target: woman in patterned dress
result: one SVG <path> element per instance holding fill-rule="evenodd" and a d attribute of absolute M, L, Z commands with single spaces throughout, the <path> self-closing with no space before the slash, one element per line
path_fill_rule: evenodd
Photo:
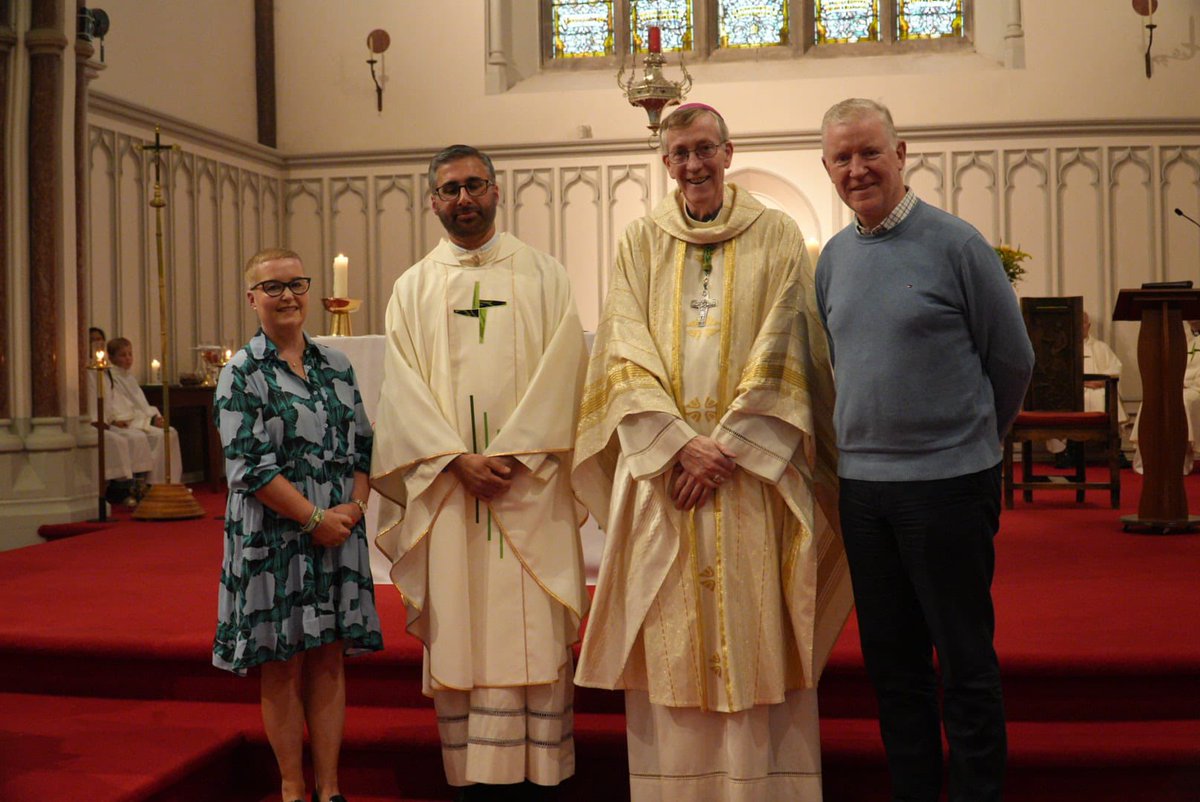
<path fill-rule="evenodd" d="M 264 727 L 281 771 L 283 802 L 307 799 L 303 771 L 303 737 L 307 722 L 313 757 L 316 802 L 346 802 L 339 792 L 337 774 L 345 711 L 344 655 L 382 649 L 364 525 L 372 435 L 349 360 L 340 352 L 311 342 L 303 332 L 310 280 L 295 252 L 269 248 L 250 258 L 245 270 L 247 296 L 262 328 L 223 368 L 215 394 L 215 420 L 223 443 L 229 488 L 214 665 L 244 675 L 250 667 L 259 666 Z"/>

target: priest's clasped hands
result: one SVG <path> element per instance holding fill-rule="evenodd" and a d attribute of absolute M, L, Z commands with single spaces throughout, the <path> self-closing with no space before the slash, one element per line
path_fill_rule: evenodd
<path fill-rule="evenodd" d="M 678 460 L 673 470 L 670 492 L 676 509 L 689 510 L 705 504 L 718 487 L 729 480 L 737 466 L 733 454 L 726 451 L 712 439 L 702 435 L 691 438 L 678 453 Z"/>
<path fill-rule="evenodd" d="M 457 456 L 446 468 L 456 476 L 471 495 L 485 501 L 491 501 L 501 496 L 510 489 L 515 472 L 522 466 L 516 458 L 509 456 L 491 457 L 479 454 L 465 453 Z"/>

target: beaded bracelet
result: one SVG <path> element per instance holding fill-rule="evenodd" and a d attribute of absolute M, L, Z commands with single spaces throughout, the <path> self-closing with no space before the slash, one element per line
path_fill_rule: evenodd
<path fill-rule="evenodd" d="M 314 509 L 307 523 L 302 527 L 301 532 L 306 534 L 310 534 L 319 526 L 323 519 L 325 514 L 325 510 L 314 505 Z"/>

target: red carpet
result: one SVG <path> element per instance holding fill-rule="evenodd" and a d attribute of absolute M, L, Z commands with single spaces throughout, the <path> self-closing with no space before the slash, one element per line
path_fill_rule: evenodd
<path fill-rule="evenodd" d="M 0 555 L 0 798 L 7 800 L 265 800 L 277 781 L 258 717 L 256 681 L 229 676 L 209 666 L 221 546 L 222 498 L 196 490 L 209 516 L 179 523 L 120 522 L 115 527 Z M 1141 479 L 1125 470 L 1122 512 L 1109 509 L 1098 491 L 1079 507 L 1064 494 L 1045 494 L 1004 514 L 997 542 L 997 637 L 1011 722 L 1009 801 L 1150 799 L 1165 802 L 1200 799 L 1200 535 L 1138 536 L 1122 533 L 1118 516 L 1135 510 Z M 447 799 L 430 707 L 419 691 L 420 649 L 403 631 L 403 610 L 394 589 L 377 589 L 387 650 L 350 661 L 348 718 L 342 784 L 350 799 Z M 886 799 L 886 776 L 852 620 L 834 652 L 821 692 L 826 801 Z M 564 799 L 627 799 L 620 695 L 580 690 L 576 705 L 579 774 Z M 1187 480 L 1191 509 L 1200 509 L 1199 474 Z"/>

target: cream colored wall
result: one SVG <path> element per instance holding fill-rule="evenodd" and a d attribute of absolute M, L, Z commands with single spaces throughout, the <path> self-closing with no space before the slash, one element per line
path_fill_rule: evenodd
<path fill-rule="evenodd" d="M 862 94 L 887 101 L 902 125 L 943 125 L 1067 120 L 1156 119 L 1196 115 L 1200 62 L 1196 49 L 1200 0 L 1162 3 L 1155 40 L 1156 77 L 1144 78 L 1142 21 L 1125 0 L 1060 0 L 1022 3 L 1026 69 L 1004 67 L 1010 0 L 985 0 L 976 3 L 976 53 L 860 58 L 806 58 L 690 65 L 696 84 L 691 96 L 719 106 L 738 132 L 772 134 L 817 130 L 823 109 L 849 94 Z M 488 27 L 484 0 L 361 1 L 335 4 L 320 0 L 291 0 L 276 5 L 280 83 L 280 145 L 289 154 L 436 147 L 461 138 L 493 146 L 574 140 L 579 125 L 591 126 L 595 139 L 625 139 L 645 124 L 614 88 L 615 70 L 566 70 L 528 76 L 503 93 L 488 94 L 484 71 Z M 384 112 L 378 115 L 365 58 L 365 34 L 375 26 L 392 34 Z M 519 73 L 530 73 L 530 19 L 517 15 L 511 55 Z"/>
<path fill-rule="evenodd" d="M 104 0 L 99 5 L 110 15 L 111 29 L 104 41 L 106 71 L 95 86 L 106 94 L 248 142 L 257 140 L 254 16 L 253 0 Z M 291 0 L 281 0 L 277 5 L 290 4 Z"/>

